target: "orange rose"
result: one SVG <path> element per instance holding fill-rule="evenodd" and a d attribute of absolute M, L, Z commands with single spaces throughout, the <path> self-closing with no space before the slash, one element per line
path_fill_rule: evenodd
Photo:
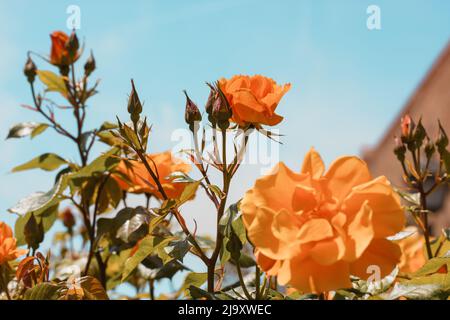
<path fill-rule="evenodd" d="M 410 226 L 405 229 L 405 231 L 410 232 L 415 232 L 410 236 L 402 239 L 397 242 L 402 250 L 402 255 L 401 260 L 399 266 L 400 271 L 406 273 L 413 273 L 420 269 L 424 265 L 426 261 L 424 250 L 423 236 L 419 232 L 417 227 L 413 226 Z"/>
<path fill-rule="evenodd" d="M 51 50 L 50 59 L 50 63 L 57 66 L 66 66 L 72 63 L 71 58 L 69 50 L 69 41 L 70 37 L 65 33 L 61 31 L 55 31 L 50 35 L 52 43 Z M 77 52 L 74 57 L 73 62 L 77 60 L 79 56 L 79 52 Z M 79 48 L 73 48 L 77 50 Z"/>
<path fill-rule="evenodd" d="M 369 265 L 379 266 L 382 277 L 389 274 L 400 260 L 401 252 L 398 245 L 385 238 L 403 230 L 405 219 L 398 195 L 394 191 L 385 177 L 372 178 L 366 164 L 356 157 L 341 157 L 334 161 L 328 171 L 324 174 L 325 168 L 320 155 L 312 149 L 306 156 L 300 173 L 293 172 L 280 162 L 271 174 L 257 180 L 254 187 L 246 192 L 241 204 L 243 220 L 248 232 L 248 236 L 256 248 L 256 258 L 258 263 L 267 274 L 277 276 L 280 283 L 284 285 L 288 284 L 302 292 L 321 292 L 351 287 L 349 276 L 354 275 L 364 279 L 371 275 L 366 272 Z"/>
<path fill-rule="evenodd" d="M 170 151 L 161 153 L 147 155 L 148 163 L 155 173 L 157 172 L 159 176 L 159 181 L 168 197 L 174 199 L 179 197 L 183 191 L 186 185 L 185 183 L 174 183 L 172 179 L 168 178 L 173 172 L 178 172 L 189 173 L 191 166 L 173 157 Z M 118 174 L 113 175 L 122 190 L 132 193 L 149 193 L 163 200 L 162 196 L 159 192 L 156 184 L 147 170 L 144 164 L 140 161 L 131 161 L 131 167 L 126 165 L 123 160 L 117 167 Z M 124 174 L 127 179 L 124 179 L 120 176 Z"/>
<path fill-rule="evenodd" d="M 226 97 L 232 109 L 233 115 L 231 120 L 241 126 L 245 126 L 249 124 L 260 125 L 267 125 L 272 126 L 281 122 L 284 118 L 274 112 L 278 104 L 285 93 L 291 89 L 290 83 L 283 86 L 278 85 L 274 80 L 260 75 L 251 76 L 237 75 L 228 80 L 224 79 L 219 80 L 219 85 Z"/>
<path fill-rule="evenodd" d="M 9 261 L 17 259 L 20 256 L 26 254 L 28 250 L 21 249 L 17 249 L 16 244 L 16 240 L 13 236 L 13 233 L 10 227 L 6 224 L 0 220 L 0 265 L 1 265 Z"/>

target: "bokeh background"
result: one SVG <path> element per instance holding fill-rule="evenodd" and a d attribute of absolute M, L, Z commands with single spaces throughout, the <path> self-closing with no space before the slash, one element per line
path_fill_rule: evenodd
<path fill-rule="evenodd" d="M 125 120 L 127 95 L 130 89 L 130 77 L 135 79 L 141 97 L 145 102 L 145 112 L 153 126 L 149 150 L 157 152 L 173 148 L 171 136 L 175 129 L 184 127 L 184 97 L 181 90 L 187 89 L 194 101 L 203 106 L 209 92 L 204 82 L 239 74 L 262 74 L 273 78 L 280 83 L 292 82 L 292 89 L 281 102 L 277 112 L 286 118 L 278 128 L 283 135 L 278 157 L 292 168 L 299 169 L 305 153 L 312 145 L 321 153 L 326 163 L 343 154 L 360 154 L 363 147 L 375 144 L 400 110 L 450 38 L 450 2 L 439 0 L 402 0 L 390 1 L 341 0 L 286 0 L 274 2 L 254 0 L 128 1 L 14 1 L 0 0 L 0 136 L 6 137 L 9 127 L 17 122 L 42 120 L 35 114 L 19 106 L 31 103 L 29 88 L 22 71 L 28 49 L 47 56 L 50 46 L 49 34 L 55 30 L 66 30 L 67 10 L 68 5 L 78 5 L 81 10 L 81 29 L 76 32 L 85 41 L 86 51 L 93 49 L 98 68 L 95 74 L 101 81 L 98 95 L 92 99 L 87 120 L 87 127 L 96 128 L 105 120 L 115 121 L 116 114 Z M 21 198 L 35 191 L 47 191 L 53 183 L 53 174 L 35 170 L 14 174 L 10 173 L 11 168 L 45 152 L 53 152 L 78 161 L 77 151 L 72 145 L 49 130 L 35 139 L 0 140 L 0 220 L 13 224 L 16 218 L 6 211 Z M 199 222 L 199 232 L 213 234 L 215 217 L 204 197 L 200 196 L 182 210 L 191 225 L 194 218 Z M 259 165 L 245 165 L 233 183 L 231 201 L 239 199 L 260 174 Z M 367 30 L 367 6 L 374 4 L 381 8 L 381 30 Z M 61 122 L 71 122 L 71 112 L 60 112 L 56 115 Z M 106 148 L 98 143 L 94 153 L 98 154 Z M 38 67 L 49 68 L 43 61 L 36 60 Z M 46 239 L 46 246 L 51 247 L 51 239 Z"/>

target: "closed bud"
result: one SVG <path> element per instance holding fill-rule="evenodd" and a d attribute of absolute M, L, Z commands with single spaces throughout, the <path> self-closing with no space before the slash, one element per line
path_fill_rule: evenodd
<path fill-rule="evenodd" d="M 87 78 L 96 68 L 96 62 L 92 52 L 91 52 L 89 57 L 84 66 L 85 74 Z"/>
<path fill-rule="evenodd" d="M 229 126 L 229 121 L 232 116 L 232 110 L 225 96 L 221 90 L 218 84 L 217 85 L 217 93 L 218 93 L 215 100 L 213 104 L 213 107 L 212 114 L 217 123 L 219 127 L 219 128 L 223 130 L 228 128 Z"/>
<path fill-rule="evenodd" d="M 401 140 L 396 137 L 395 138 L 395 144 L 394 153 L 399 161 L 403 163 L 405 161 L 406 147 L 401 141 Z"/>
<path fill-rule="evenodd" d="M 66 208 L 65 210 L 60 213 L 60 218 L 62 221 L 64 226 L 70 231 L 72 230 L 72 229 L 75 225 L 76 224 L 74 216 L 70 208 Z"/>
<path fill-rule="evenodd" d="M 413 139 L 417 146 L 418 147 L 420 148 L 422 146 L 423 142 L 427 135 L 426 131 L 422 124 L 422 120 L 420 119 L 414 131 L 412 139 Z"/>
<path fill-rule="evenodd" d="M 445 153 L 446 149 L 449 143 L 449 140 L 447 135 L 440 122 L 439 120 L 439 134 L 438 138 L 435 143 L 439 153 L 441 154 Z"/>
<path fill-rule="evenodd" d="M 409 115 L 408 114 L 401 118 L 401 139 L 403 143 L 407 143 L 411 141 L 410 140 L 412 136 L 412 132 L 414 131 L 415 127 L 415 125 L 413 121 Z"/>
<path fill-rule="evenodd" d="M 79 40 L 74 30 L 69 37 L 65 45 L 67 51 L 71 60 L 70 63 L 74 62 L 78 56 L 79 44 Z"/>
<path fill-rule="evenodd" d="M 24 73 L 29 83 L 33 83 L 35 79 L 36 75 L 37 68 L 33 61 L 29 56 L 24 67 Z"/>
<path fill-rule="evenodd" d="M 202 120 L 202 117 L 199 110 L 197 106 L 189 97 L 186 91 L 185 90 L 183 91 L 186 97 L 185 119 L 185 120 L 187 124 L 188 124 L 191 131 L 194 131 L 194 128 L 195 122 L 198 122 Z"/>
<path fill-rule="evenodd" d="M 139 98 L 138 94 L 135 88 L 134 81 L 132 80 L 131 79 L 132 89 L 129 97 L 127 109 L 130 115 L 131 115 L 131 119 L 135 124 L 138 122 L 140 113 L 142 112 L 142 105 Z"/>
<path fill-rule="evenodd" d="M 39 246 L 39 244 L 43 241 L 44 237 L 44 232 L 42 222 L 42 220 L 38 223 L 33 213 L 31 215 L 27 223 L 25 224 L 24 229 L 24 235 L 26 243 L 34 250 L 36 250 Z"/>
<path fill-rule="evenodd" d="M 427 160 L 431 159 L 431 158 L 435 152 L 435 146 L 427 136 L 427 142 L 424 149 Z"/>

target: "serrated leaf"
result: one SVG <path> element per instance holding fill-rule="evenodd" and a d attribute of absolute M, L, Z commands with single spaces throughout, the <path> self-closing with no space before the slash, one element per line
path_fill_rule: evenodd
<path fill-rule="evenodd" d="M 64 80 L 62 76 L 59 76 L 51 71 L 43 70 L 37 70 L 37 74 L 42 83 L 46 85 L 46 91 L 60 92 L 65 98 L 67 95 L 67 89 Z"/>
<path fill-rule="evenodd" d="M 45 153 L 21 165 L 17 166 L 12 169 L 12 172 L 16 172 L 28 170 L 33 169 L 41 169 L 47 171 L 52 171 L 60 167 L 60 166 L 69 163 L 64 159 L 56 154 L 50 153 Z"/>
<path fill-rule="evenodd" d="M 207 280 L 207 273 L 201 273 L 191 272 L 186 276 L 183 284 L 181 288 L 180 287 L 180 292 L 184 293 L 185 295 L 189 295 L 188 289 L 192 286 L 198 288 L 200 288 Z"/>

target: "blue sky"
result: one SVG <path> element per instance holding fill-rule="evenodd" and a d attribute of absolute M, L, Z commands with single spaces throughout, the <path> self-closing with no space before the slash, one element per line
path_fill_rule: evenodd
<path fill-rule="evenodd" d="M 96 127 L 104 121 L 126 116 L 126 99 L 130 88 L 129 79 L 134 78 L 145 105 L 145 112 L 154 126 L 150 147 L 153 152 L 171 148 L 170 134 L 173 130 L 183 126 L 184 98 L 181 91 L 186 88 L 194 100 L 203 105 L 209 92 L 203 82 L 238 74 L 261 74 L 269 76 L 281 83 L 292 82 L 292 88 L 280 104 L 278 113 L 286 117 L 279 127 L 284 136 L 279 158 L 293 168 L 299 168 L 306 151 L 313 145 L 319 150 L 327 163 L 341 154 L 358 154 L 363 146 L 374 144 L 399 111 L 450 38 L 450 2 L 438 0 L 383 1 L 379 0 L 313 1 L 206 0 L 180 1 L 14 1 L 0 0 L 0 136 L 6 137 L 8 129 L 14 123 L 27 120 L 40 121 L 35 114 L 18 106 L 23 103 L 30 103 L 29 89 L 22 71 L 28 49 L 48 55 L 50 42 L 49 35 L 54 29 L 66 30 L 67 6 L 75 3 L 81 10 L 81 28 L 77 34 L 86 41 L 86 49 L 93 50 L 98 66 L 95 75 L 101 79 L 100 94 L 92 100 L 88 117 L 88 127 Z M 52 174 L 35 171 L 14 174 L 8 173 L 12 167 L 45 152 L 54 152 L 75 160 L 77 156 L 75 148 L 49 131 L 34 140 L 0 140 L 2 159 L 0 163 L 0 219 L 13 224 L 14 219 L 6 210 L 31 192 L 50 189 Z M 232 198 L 238 199 L 259 175 L 259 170 L 246 166 L 235 183 Z M 199 200 L 190 206 L 196 213 L 186 211 L 189 218 L 200 216 L 205 222 L 201 232 L 210 233 L 214 218 Z M 381 8 L 382 30 L 369 31 L 366 26 L 366 9 L 373 3 Z M 69 113 L 57 115 L 61 121 L 71 121 Z M 37 61 L 39 67 L 48 68 L 43 61 Z M 102 151 L 100 144 L 96 152 Z"/>

